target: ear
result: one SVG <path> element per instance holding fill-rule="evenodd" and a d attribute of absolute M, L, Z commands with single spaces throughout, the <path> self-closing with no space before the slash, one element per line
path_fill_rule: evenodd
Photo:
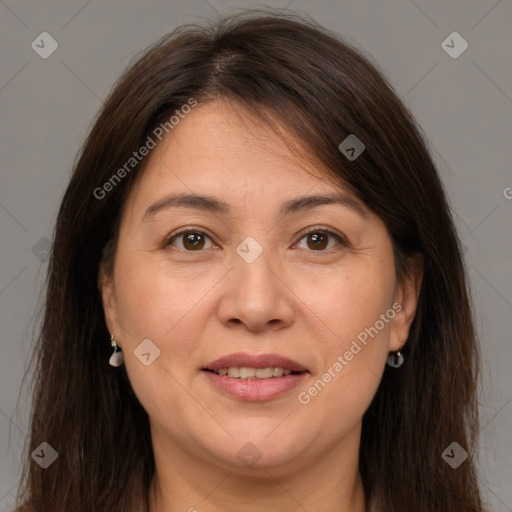
<path fill-rule="evenodd" d="M 114 335 L 114 338 L 119 335 L 120 331 L 117 316 L 116 296 L 115 291 L 113 271 L 108 273 L 103 262 L 100 266 L 98 277 L 98 285 L 101 295 L 106 324 L 110 333 Z"/>
<path fill-rule="evenodd" d="M 389 346 L 390 351 L 397 351 L 405 345 L 408 337 L 410 327 L 415 315 L 420 291 L 423 278 L 423 259 L 421 254 L 417 254 L 409 257 L 406 266 L 406 270 L 403 277 L 397 284 L 395 295 L 395 303 L 401 304 L 401 309 L 396 308 L 397 312 L 391 323 Z"/>

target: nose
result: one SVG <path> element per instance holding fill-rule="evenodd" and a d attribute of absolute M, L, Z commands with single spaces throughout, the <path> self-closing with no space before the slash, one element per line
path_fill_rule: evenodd
<path fill-rule="evenodd" d="M 293 305 L 293 293 L 287 285 L 285 276 L 278 269 L 280 265 L 272 264 L 272 258 L 268 250 L 264 250 L 262 254 L 254 261 L 249 263 L 235 253 L 233 257 L 233 267 L 225 282 L 218 310 L 218 314 L 221 321 L 228 326 L 243 324 L 248 330 L 256 332 L 271 329 L 276 330 L 289 326 L 293 323 L 295 315 L 295 309 Z"/>

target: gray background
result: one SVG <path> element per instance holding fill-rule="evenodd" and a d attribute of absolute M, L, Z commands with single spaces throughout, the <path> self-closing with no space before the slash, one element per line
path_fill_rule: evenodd
<path fill-rule="evenodd" d="M 450 1 L 404 0 L 323 1 L 283 0 L 268 5 L 308 14 L 326 27 L 340 33 L 374 58 L 425 131 L 451 200 L 464 246 L 474 294 L 477 325 L 482 341 L 483 369 L 479 465 L 485 497 L 494 511 L 512 511 L 512 364 L 511 332 L 512 304 L 512 198 L 511 151 L 512 115 L 512 68 L 510 63 L 512 6 L 509 0 Z M 21 450 L 28 424 L 27 396 L 19 393 L 36 323 L 35 312 L 39 303 L 47 265 L 45 254 L 60 200 L 67 183 L 74 156 L 113 81 L 136 53 L 178 25 L 216 16 L 216 12 L 258 5 L 244 0 L 189 0 L 185 2 L 72 0 L 57 2 L 0 0 L 1 48 L 0 106 L 1 110 L 0 267 L 1 342 L 0 355 L 0 511 L 10 510 L 19 474 Z M 453 30 L 459 32 L 470 46 L 457 60 L 450 57 L 440 45 Z M 47 30 L 60 46 L 49 58 L 43 59 L 30 47 L 33 40 Z"/>

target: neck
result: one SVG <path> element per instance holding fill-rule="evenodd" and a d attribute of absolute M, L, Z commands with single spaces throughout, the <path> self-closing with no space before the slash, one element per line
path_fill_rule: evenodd
<path fill-rule="evenodd" d="M 260 510 L 278 510 L 282 512 L 302 512 L 309 509 L 318 512 L 366 512 L 366 505 L 361 476 L 358 470 L 358 461 L 360 425 L 334 446 L 326 446 L 322 453 L 315 453 L 291 464 L 261 468 L 237 468 L 203 461 L 168 440 L 161 438 L 159 433 L 152 430 L 156 469 L 150 488 L 150 512 L 218 512 L 235 509 L 240 512 Z"/>

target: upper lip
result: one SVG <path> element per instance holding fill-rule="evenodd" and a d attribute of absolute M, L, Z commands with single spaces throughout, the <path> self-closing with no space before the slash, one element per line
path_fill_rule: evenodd
<path fill-rule="evenodd" d="M 302 372 L 307 371 L 307 368 L 289 358 L 275 354 L 260 354 L 238 353 L 234 353 L 217 359 L 207 365 L 204 369 L 215 371 L 223 368 L 236 367 L 262 368 L 273 367 L 277 367 L 297 372 Z"/>

